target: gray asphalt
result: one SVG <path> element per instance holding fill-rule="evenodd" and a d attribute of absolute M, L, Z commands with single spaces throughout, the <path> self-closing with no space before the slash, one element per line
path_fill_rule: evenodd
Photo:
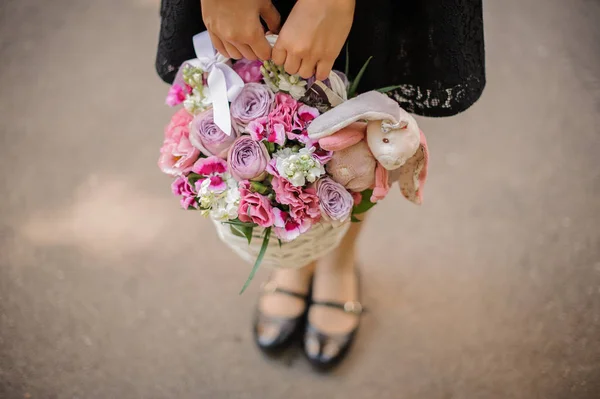
<path fill-rule="evenodd" d="M 156 164 L 163 127 L 172 112 L 162 105 L 167 87 L 154 75 L 153 64 L 158 27 L 158 0 L 51 1 L 12 0 L 0 4 L 0 179 L 3 195 L 0 202 L 0 398 L 124 398 L 175 398 L 480 399 L 591 399 L 600 397 L 600 38 L 600 2 L 588 0 L 485 1 L 488 85 L 480 101 L 467 112 L 451 119 L 418 119 L 429 140 L 432 159 L 424 204 L 420 209 L 402 200 L 397 190 L 375 210 L 360 244 L 365 305 L 369 307 L 353 352 L 341 368 L 329 376 L 315 375 L 297 350 L 276 361 L 264 359 L 252 343 L 250 324 L 260 281 L 266 279 L 266 269 L 243 296 L 236 295 L 249 270 L 220 244 L 209 221 L 180 210 Z"/>

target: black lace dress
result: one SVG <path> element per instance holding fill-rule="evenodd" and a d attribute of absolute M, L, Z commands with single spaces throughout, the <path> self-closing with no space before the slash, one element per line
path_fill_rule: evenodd
<path fill-rule="evenodd" d="M 361 92 L 392 85 L 402 85 L 399 89 L 389 93 L 406 110 L 420 115 L 436 117 L 451 116 L 467 109 L 478 99 L 485 85 L 485 65 L 482 0 L 356 0 L 355 18 L 349 38 L 350 60 L 350 75 L 354 76 L 369 57 L 374 56 L 359 87 Z M 181 62 L 194 57 L 191 37 L 205 28 L 201 19 L 200 0 L 162 0 L 161 11 L 162 18 L 156 65 L 157 70 L 162 79 L 171 83 Z M 285 19 L 293 6 L 294 0 L 273 0 Z M 343 70 L 345 63 L 345 51 L 336 61 L 336 69 Z"/>

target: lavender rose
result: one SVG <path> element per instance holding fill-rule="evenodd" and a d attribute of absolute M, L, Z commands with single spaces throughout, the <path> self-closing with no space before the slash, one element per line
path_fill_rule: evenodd
<path fill-rule="evenodd" d="M 241 136 L 234 142 L 229 151 L 228 158 L 228 164 L 230 173 L 237 181 L 250 180 L 255 180 L 259 181 L 265 178 L 266 172 L 265 170 L 270 159 L 267 149 L 262 142 L 258 142 L 254 140 L 249 136 Z"/>
<path fill-rule="evenodd" d="M 236 134 L 227 135 L 214 123 L 213 110 L 209 109 L 195 116 L 190 125 L 190 142 L 206 156 L 216 156 L 224 159 L 227 155 L 228 150 L 236 138 Z"/>
<path fill-rule="evenodd" d="M 238 125 L 238 130 L 241 131 L 252 121 L 262 117 L 266 117 L 269 113 L 272 107 L 274 99 L 274 95 L 265 85 L 254 83 L 247 83 L 244 87 L 239 95 L 232 103 L 230 109 L 233 121 Z"/>
<path fill-rule="evenodd" d="M 324 219 L 335 224 L 340 224 L 346 221 L 350 218 L 351 212 L 354 204 L 354 200 L 351 194 L 340 184 L 327 177 L 318 180 L 316 184 L 316 189 L 319 200 L 322 215 Z"/>

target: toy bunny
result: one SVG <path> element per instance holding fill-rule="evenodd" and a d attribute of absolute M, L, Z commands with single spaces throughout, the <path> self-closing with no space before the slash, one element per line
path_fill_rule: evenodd
<path fill-rule="evenodd" d="M 319 139 L 319 146 L 323 149 L 333 152 L 333 156 L 327 165 L 327 170 L 333 179 L 348 189 L 354 192 L 361 192 L 372 187 L 371 202 L 376 202 L 386 196 L 389 191 L 389 180 L 388 171 L 376 160 L 364 139 L 367 131 L 367 124 L 363 122 L 355 122 L 332 135 Z"/>
<path fill-rule="evenodd" d="M 368 148 L 377 162 L 375 167 L 380 184 L 382 178 L 387 178 L 387 170 L 393 170 L 391 181 L 398 181 L 403 195 L 409 200 L 420 205 L 422 201 L 422 190 L 427 175 L 428 153 L 426 140 L 413 117 L 401 108 L 396 102 L 385 95 L 375 91 L 371 91 L 360 95 L 341 104 L 315 119 L 308 128 L 309 137 L 318 141 L 322 148 L 347 148 L 359 144 L 365 135 Z M 361 120 L 367 120 L 366 134 L 352 124 Z M 375 185 L 376 191 L 383 186 Z M 354 128 L 344 130 L 350 126 Z"/>

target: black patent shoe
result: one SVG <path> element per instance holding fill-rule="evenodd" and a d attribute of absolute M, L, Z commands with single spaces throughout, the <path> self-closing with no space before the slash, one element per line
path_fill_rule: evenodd
<path fill-rule="evenodd" d="M 344 334 L 327 334 L 320 331 L 309 323 L 306 328 L 304 339 L 304 353 L 312 365 L 319 371 L 328 371 L 339 364 L 345 357 L 354 340 L 358 328 L 358 324 L 352 331 Z M 343 312 L 350 313 L 360 316 L 364 310 L 359 301 L 349 301 L 344 303 L 313 301 L 311 305 L 324 306 L 338 309 Z"/>
<path fill-rule="evenodd" d="M 279 293 L 297 298 L 305 302 L 305 307 L 301 314 L 295 317 L 279 317 L 266 315 L 257 309 L 253 327 L 254 337 L 259 348 L 268 355 L 276 355 L 288 347 L 303 329 L 307 309 L 309 294 L 302 294 L 278 287 L 276 281 L 270 281 L 263 285 L 263 290 L 264 294 L 268 294 Z"/>

